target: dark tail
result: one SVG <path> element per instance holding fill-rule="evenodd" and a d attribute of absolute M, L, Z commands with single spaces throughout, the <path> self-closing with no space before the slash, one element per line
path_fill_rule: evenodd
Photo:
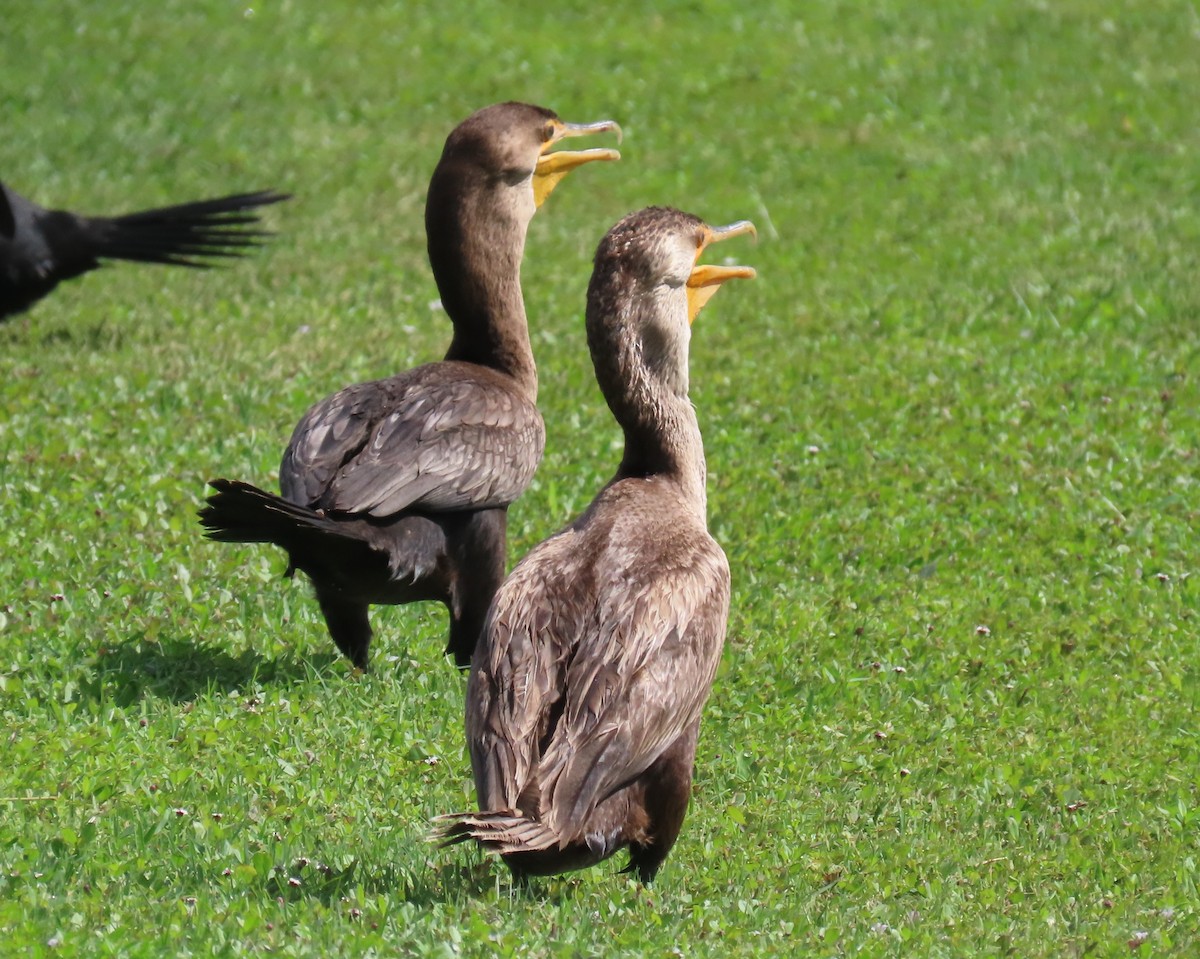
<path fill-rule="evenodd" d="M 208 497 L 207 506 L 199 511 L 198 516 L 208 538 L 223 542 L 272 543 L 286 549 L 291 554 L 293 564 L 305 566 L 296 562 L 297 556 L 318 555 L 329 545 L 330 537 L 351 542 L 360 549 L 367 545 L 359 538 L 343 528 L 344 524 L 315 510 L 291 503 L 281 497 L 264 491 L 250 484 L 217 478 L 208 484 L 217 491 Z"/>
<path fill-rule="evenodd" d="M 255 228 L 260 221 L 254 209 L 289 199 L 291 195 L 268 190 L 158 208 L 111 218 L 87 218 L 87 223 L 96 246 L 95 253 L 98 257 L 203 268 L 213 265 L 205 259 L 238 257 L 273 233 Z"/>
<path fill-rule="evenodd" d="M 436 826 L 430 838 L 444 847 L 470 840 L 476 841 L 484 850 L 504 855 L 533 852 L 552 848 L 558 844 L 559 838 L 549 827 L 537 820 L 526 817 L 515 811 L 485 811 L 474 813 L 455 813 L 435 817 Z"/>

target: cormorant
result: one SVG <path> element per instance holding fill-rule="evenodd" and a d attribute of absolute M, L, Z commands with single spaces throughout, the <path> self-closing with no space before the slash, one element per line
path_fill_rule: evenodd
<path fill-rule="evenodd" d="M 428 190 L 425 219 L 429 260 L 454 334 L 445 359 L 378 381 L 348 387 L 312 406 L 295 428 L 280 467 L 281 497 L 239 482 L 219 478 L 200 517 L 211 538 L 224 541 L 274 543 L 289 552 L 289 575 L 298 567 L 311 578 L 332 639 L 357 668 L 367 668 L 370 640 L 369 605 L 431 600 L 444 602 L 450 615 L 448 647 L 460 667 L 469 664 L 488 605 L 504 574 L 507 508 L 529 486 L 544 449 L 544 425 L 536 406 L 537 380 L 519 279 L 527 228 L 536 209 L 568 171 L 589 161 L 619 159 L 615 149 L 548 152 L 563 138 L 620 129 L 611 120 L 585 125 L 565 123 L 547 108 L 509 102 L 478 110 L 450 133 Z"/>
<path fill-rule="evenodd" d="M 697 265 L 699 254 L 711 243 L 755 229 L 747 220 L 717 229 L 675 209 L 649 208 L 625 217 L 604 237 L 596 253 L 586 312 L 588 341 L 599 385 L 625 437 L 624 455 L 616 474 L 579 518 L 525 556 L 501 586 L 491 606 L 470 673 L 466 705 L 466 729 L 480 812 L 445 816 L 439 834 L 446 844 L 472 839 L 502 856 L 516 876 L 558 873 L 595 864 L 628 846 L 631 870 L 645 883 L 652 880 L 679 834 L 689 800 L 700 719 L 722 651 L 730 597 L 730 574 L 725 554 L 706 529 L 705 452 L 688 388 L 690 321 L 723 281 L 755 276 L 749 267 Z"/>

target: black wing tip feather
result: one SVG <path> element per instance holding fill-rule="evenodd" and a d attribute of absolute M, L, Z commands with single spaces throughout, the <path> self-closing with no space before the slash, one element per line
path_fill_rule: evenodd
<path fill-rule="evenodd" d="M 261 220 L 253 210 L 290 199 L 292 195 L 271 189 L 238 194 L 141 211 L 98 222 L 107 223 L 97 251 L 100 256 L 149 263 L 200 268 L 215 266 L 204 258 L 230 259 L 241 257 L 275 235 L 273 231 L 258 228 Z"/>
<path fill-rule="evenodd" d="M 286 201 L 292 199 L 292 194 L 271 189 L 239 193 L 138 211 L 113 218 L 120 222 L 131 223 L 162 220 L 191 220 L 222 216 L 223 222 L 236 223 L 256 222 L 257 216 L 251 215 L 240 217 L 232 216 L 242 212 Z"/>
<path fill-rule="evenodd" d="M 251 501 L 256 503 L 273 502 L 279 498 L 251 484 L 241 481 L 218 478 L 209 481 L 208 486 L 215 491 L 209 494 L 206 501 L 208 505 L 206 509 L 219 508 L 225 505 Z"/>

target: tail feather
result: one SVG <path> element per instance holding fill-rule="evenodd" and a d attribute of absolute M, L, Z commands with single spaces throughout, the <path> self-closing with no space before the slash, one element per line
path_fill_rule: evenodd
<path fill-rule="evenodd" d="M 518 810 L 449 814 L 437 817 L 435 822 L 439 823 L 430 839 L 443 847 L 474 839 L 486 851 L 503 855 L 551 849 L 560 845 L 560 838 L 545 824 L 538 820 L 523 816 Z"/>
<path fill-rule="evenodd" d="M 272 235 L 270 231 L 250 228 L 260 223 L 258 214 L 248 211 L 288 199 L 290 195 L 268 190 L 239 194 L 142 211 L 112 218 L 97 218 L 90 221 L 94 229 L 97 246 L 96 255 L 100 257 L 201 268 L 213 265 L 204 258 L 225 258 L 242 256 L 246 250 L 259 246 L 261 240 Z"/>
<path fill-rule="evenodd" d="M 270 543 L 285 549 L 289 555 L 288 577 L 298 568 L 312 577 L 327 580 L 337 588 L 355 589 L 365 581 L 387 579 L 391 565 L 391 553 L 385 541 L 379 542 L 370 524 L 357 519 L 329 515 L 302 505 L 298 505 L 246 483 L 217 478 L 209 483 L 215 491 L 198 514 L 208 538 L 223 542 Z"/>
<path fill-rule="evenodd" d="M 289 549 L 304 531 L 337 532 L 336 522 L 316 511 L 290 502 L 247 483 L 217 478 L 208 484 L 217 491 L 208 497 L 207 505 L 197 513 L 209 539 L 227 542 L 271 542 Z"/>

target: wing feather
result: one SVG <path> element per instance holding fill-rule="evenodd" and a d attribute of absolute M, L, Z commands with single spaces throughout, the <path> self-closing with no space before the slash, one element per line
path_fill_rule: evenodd
<path fill-rule="evenodd" d="M 538 772 L 545 807 L 553 826 L 562 836 L 572 823 L 582 822 L 607 797 L 646 770 L 673 743 L 698 720 L 709 693 L 723 647 L 729 602 L 729 569 L 722 550 L 706 534 L 686 566 L 666 566 L 634 592 L 606 589 L 597 616 L 607 627 L 581 638 L 581 645 L 566 678 L 567 704 L 560 730 L 543 755 Z"/>
<path fill-rule="evenodd" d="M 468 688 L 467 736 L 481 809 L 515 809 L 530 782 L 540 754 L 539 741 L 547 730 L 548 718 L 562 695 L 562 682 L 571 645 L 561 639 L 574 637 L 587 613 L 575 605 L 566 586 L 572 579 L 579 538 L 569 528 L 542 543 L 522 560 L 500 588 L 490 608 L 479 653 L 473 665 Z"/>
<path fill-rule="evenodd" d="M 467 728 L 481 809 L 516 810 L 543 817 L 561 837 L 612 793 L 639 775 L 700 717 L 722 650 L 729 603 L 729 568 L 723 552 L 704 530 L 685 531 L 663 548 L 663 539 L 633 519 L 623 535 L 606 536 L 611 546 L 586 536 L 582 521 L 540 545 L 517 566 L 496 596 L 470 681 Z"/>
<path fill-rule="evenodd" d="M 311 408 L 296 428 L 281 465 L 281 486 L 287 499 L 331 511 L 389 517 L 407 509 L 445 511 L 499 507 L 510 504 L 528 488 L 544 448 L 544 426 L 535 406 L 495 372 L 465 364 L 443 362 L 420 367 L 389 379 L 348 387 Z"/>

